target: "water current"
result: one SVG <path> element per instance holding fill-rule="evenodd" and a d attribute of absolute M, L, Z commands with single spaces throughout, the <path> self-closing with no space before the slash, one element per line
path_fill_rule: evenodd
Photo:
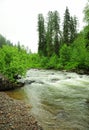
<path fill-rule="evenodd" d="M 48 70 L 44 70 L 30 69 L 27 73 L 25 78 L 21 79 L 22 80 L 26 81 L 24 82 L 26 83 L 24 87 L 7 93 L 14 98 L 21 99 L 25 101 L 30 104 L 31 104 L 32 107 L 31 108 L 29 111 L 33 114 L 44 129 L 45 130 L 89 130 L 89 76 L 85 75 L 80 75 L 75 73 L 62 71 Z"/>

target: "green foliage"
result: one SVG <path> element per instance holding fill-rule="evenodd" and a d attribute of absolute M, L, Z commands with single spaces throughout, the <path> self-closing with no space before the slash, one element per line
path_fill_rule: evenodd
<path fill-rule="evenodd" d="M 1 48 L 0 49 L 0 71 L 3 72 L 5 65 L 5 59 L 4 61 L 5 54 Z"/>
<path fill-rule="evenodd" d="M 89 25 L 85 27 L 83 32 L 85 40 L 86 46 L 86 47 L 89 51 Z"/>
<path fill-rule="evenodd" d="M 49 59 L 47 64 L 46 64 L 48 69 L 56 69 L 57 67 L 58 62 L 58 58 L 57 55 L 53 54 Z"/>
<path fill-rule="evenodd" d="M 41 57 L 40 60 L 40 67 L 45 69 L 48 68 L 47 65 L 49 63 L 49 59 L 46 57 Z"/>
<path fill-rule="evenodd" d="M 89 26 L 89 0 L 88 1 L 84 9 L 84 20 Z"/>
<path fill-rule="evenodd" d="M 29 59 L 29 68 L 40 68 L 41 59 L 39 55 L 37 54 L 30 54 L 29 57 L 28 61 Z"/>
<path fill-rule="evenodd" d="M 64 67 L 68 62 L 70 62 L 70 60 L 71 52 L 70 47 L 65 44 L 64 44 L 61 49 L 60 52 L 60 61 Z"/>
<path fill-rule="evenodd" d="M 85 61 L 89 61 L 85 59 L 88 59 L 87 55 L 88 57 L 88 52 L 86 48 L 86 44 L 85 41 L 86 41 L 84 37 L 84 34 L 81 32 L 78 36 L 74 42 L 71 47 L 72 53 L 71 51 L 70 61 L 66 67 L 69 69 L 86 69 L 87 68 L 86 64 L 87 62 Z"/>
<path fill-rule="evenodd" d="M 27 59 L 28 55 L 26 52 L 26 51 L 23 50 L 19 51 L 17 47 L 13 46 L 5 45 L 4 46 L 3 45 L 1 49 L 0 47 L 0 72 L 7 76 L 10 80 L 14 80 L 14 76 L 17 75 L 22 75 L 26 72 L 28 65 Z"/>

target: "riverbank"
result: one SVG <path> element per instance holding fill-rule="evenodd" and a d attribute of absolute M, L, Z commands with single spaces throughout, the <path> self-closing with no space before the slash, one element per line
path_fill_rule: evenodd
<path fill-rule="evenodd" d="M 14 82 L 16 81 L 11 81 L 6 77 L 0 73 L 0 91 L 12 90 L 18 88 L 19 88 L 25 85 L 24 84 L 23 82 L 16 82 L 18 81 Z"/>
<path fill-rule="evenodd" d="M 30 107 L 30 106 L 25 104 L 24 102 L 16 100 L 13 99 L 8 96 L 7 95 L 6 93 L 2 92 L 0 92 L 0 130 L 43 130 L 38 124 L 34 117 L 31 115 L 29 111 Z"/>

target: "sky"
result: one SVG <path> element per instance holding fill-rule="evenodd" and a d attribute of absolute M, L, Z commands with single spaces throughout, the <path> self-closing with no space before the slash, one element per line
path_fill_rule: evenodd
<path fill-rule="evenodd" d="M 4 36 L 9 40 L 15 44 L 19 42 L 26 47 L 28 46 L 34 54 L 34 52 L 37 52 L 38 44 L 38 35 L 37 28 L 38 14 L 41 13 L 46 17 L 48 12 L 49 11 L 53 11 L 57 10 L 59 13 L 61 21 L 63 18 L 66 7 L 70 8 L 69 9 L 70 14 L 73 16 L 75 15 L 78 19 L 79 23 L 79 30 L 83 28 L 84 24 L 83 21 L 84 13 L 83 15 L 83 10 L 87 2 L 87 0 L 0 0 L 0 34 L 2 34 Z"/>

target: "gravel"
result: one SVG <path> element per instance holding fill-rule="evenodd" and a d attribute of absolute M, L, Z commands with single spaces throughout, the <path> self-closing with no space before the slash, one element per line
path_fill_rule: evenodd
<path fill-rule="evenodd" d="M 0 92 L 0 130 L 43 130 L 41 126 L 39 125 L 38 124 L 38 123 L 34 117 L 30 114 L 30 108 L 31 106 L 24 103 L 24 102 L 13 99 L 9 97 L 6 93 L 2 92 Z"/>

